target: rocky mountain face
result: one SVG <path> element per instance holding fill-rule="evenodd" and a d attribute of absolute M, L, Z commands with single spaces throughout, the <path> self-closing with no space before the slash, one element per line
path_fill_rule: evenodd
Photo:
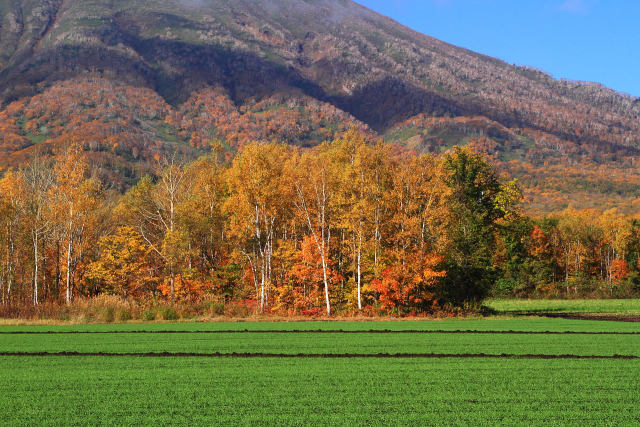
<path fill-rule="evenodd" d="M 523 181 L 532 210 L 542 211 L 560 208 L 569 203 L 582 206 L 618 206 L 628 209 L 640 192 L 640 177 L 634 170 L 640 150 L 640 100 L 592 83 L 559 81 L 533 68 L 519 67 L 448 44 L 415 32 L 349 0 L 6 0 L 0 4 L 0 159 L 4 167 L 20 164 L 36 150 L 53 150 L 75 139 L 83 140 L 105 176 L 126 188 L 161 154 L 176 149 L 195 155 L 208 150 L 213 140 L 231 153 L 250 140 L 281 140 L 302 146 L 315 144 L 353 126 L 387 141 L 419 151 L 441 152 L 456 144 L 471 144 Z"/>

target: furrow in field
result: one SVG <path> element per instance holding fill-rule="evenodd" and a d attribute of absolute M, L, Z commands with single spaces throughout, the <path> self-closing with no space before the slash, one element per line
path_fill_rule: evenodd
<path fill-rule="evenodd" d="M 459 358 L 487 358 L 530 359 L 616 359 L 633 360 L 640 359 L 640 356 L 628 355 L 591 355 L 557 354 L 505 354 L 465 353 L 452 354 L 442 353 L 296 353 L 223 353 L 217 352 L 213 353 L 157 352 L 135 353 L 80 352 L 0 352 L 0 356 L 25 357 L 41 357 L 45 356 L 60 357 L 195 357 L 218 358 L 326 358 L 330 359 L 339 358 Z"/>
<path fill-rule="evenodd" d="M 311 333 L 328 334 L 361 334 L 365 333 L 376 334 L 502 334 L 525 335 L 640 335 L 640 331 L 535 331 L 513 330 L 402 330 L 380 329 L 356 330 L 330 329 L 311 329 L 307 330 L 301 329 L 295 330 L 255 330 L 243 329 L 241 330 L 118 330 L 94 331 L 0 331 L 0 335 L 74 335 L 78 334 L 82 335 L 91 334 L 240 334 L 244 333 L 269 334 L 307 334 Z"/>

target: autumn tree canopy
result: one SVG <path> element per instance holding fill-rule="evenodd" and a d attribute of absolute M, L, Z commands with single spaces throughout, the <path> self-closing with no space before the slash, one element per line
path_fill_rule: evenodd
<path fill-rule="evenodd" d="M 483 155 L 466 148 L 455 148 L 438 157 L 399 151 L 351 130 L 335 140 L 306 150 L 281 144 L 247 143 L 230 163 L 217 152 L 189 164 L 175 156 L 158 159 L 153 175 L 145 177 L 123 195 L 100 184 L 86 159 L 85 145 L 78 143 L 50 158 L 35 158 L 23 168 L 7 171 L 0 180 L 0 292 L 2 305 L 38 304 L 47 301 L 64 303 L 79 298 L 111 293 L 133 300 L 197 301 L 205 298 L 228 303 L 251 304 L 264 313 L 275 312 L 288 315 L 325 314 L 379 310 L 400 314 L 427 312 L 480 303 L 487 295 L 629 295 L 639 291 L 640 224 L 615 210 L 605 212 L 566 210 L 544 218 L 528 218 L 520 207 L 522 195 L 517 182 L 502 177 Z"/>

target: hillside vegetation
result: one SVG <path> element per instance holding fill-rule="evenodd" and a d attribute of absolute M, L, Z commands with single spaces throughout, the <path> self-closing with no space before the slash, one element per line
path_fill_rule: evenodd
<path fill-rule="evenodd" d="M 352 126 L 402 148 L 439 154 L 455 145 L 469 145 L 489 155 L 500 168 L 521 179 L 530 212 L 547 212 L 567 207 L 614 207 L 630 211 L 640 192 L 640 177 L 636 171 L 640 139 L 640 101 L 593 83 L 559 81 L 535 69 L 511 65 L 416 33 L 349 0 L 156 0 L 14 0 L 0 4 L 0 167 L 19 166 L 36 153 L 49 153 L 82 140 L 103 180 L 123 190 L 134 184 L 160 158 L 177 150 L 193 158 L 215 147 L 232 155 L 250 141 L 280 141 L 308 147 L 333 138 Z"/>

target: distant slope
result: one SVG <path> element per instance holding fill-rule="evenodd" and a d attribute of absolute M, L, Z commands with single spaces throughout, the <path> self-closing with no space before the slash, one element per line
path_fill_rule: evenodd
<path fill-rule="evenodd" d="M 521 177 L 528 190 L 532 210 L 558 209 L 570 202 L 582 206 L 629 205 L 640 193 L 640 179 L 634 171 L 640 151 L 640 100 L 595 84 L 558 81 L 535 69 L 514 66 L 422 35 L 348 0 L 78 0 L 8 0 L 0 5 L 0 100 L 5 107 L 0 114 L 0 150 L 5 165 L 21 163 L 33 150 L 48 150 L 73 138 L 85 139 L 105 169 L 105 175 L 126 184 L 134 181 L 156 155 L 175 148 L 192 153 L 206 151 L 211 140 L 218 140 L 232 152 L 248 140 L 280 140 L 299 145 L 314 144 L 353 125 L 375 132 L 386 140 L 422 151 L 438 152 L 473 139 L 476 147 L 494 157 L 504 168 Z"/>

